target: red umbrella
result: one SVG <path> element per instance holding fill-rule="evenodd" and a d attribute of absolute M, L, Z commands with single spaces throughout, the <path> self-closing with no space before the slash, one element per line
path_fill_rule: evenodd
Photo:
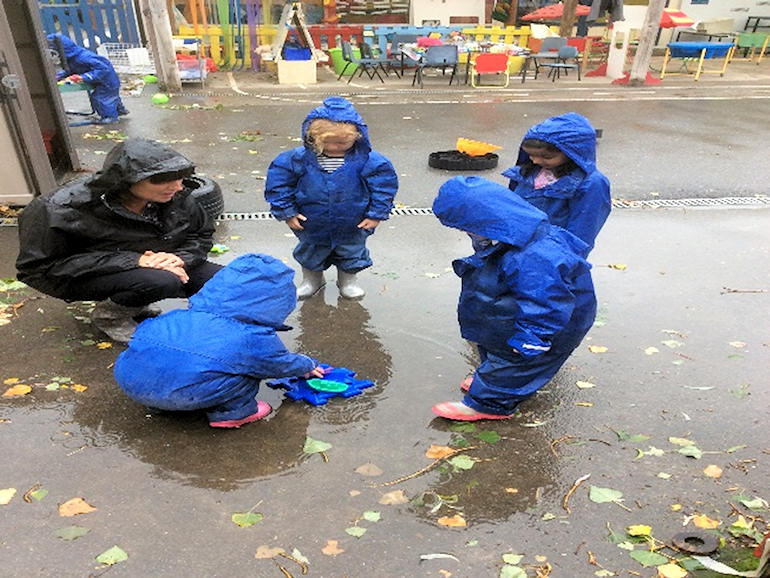
<path fill-rule="evenodd" d="M 558 3 L 540 8 L 522 17 L 521 20 L 527 21 L 542 20 L 558 20 L 562 18 L 564 4 L 560 2 Z M 590 6 L 584 5 L 576 5 L 576 16 L 585 16 L 589 14 L 590 10 Z"/>
<path fill-rule="evenodd" d="M 661 19 L 660 26 L 662 28 L 685 27 L 694 26 L 694 21 L 681 11 L 673 9 L 664 9 Z"/>

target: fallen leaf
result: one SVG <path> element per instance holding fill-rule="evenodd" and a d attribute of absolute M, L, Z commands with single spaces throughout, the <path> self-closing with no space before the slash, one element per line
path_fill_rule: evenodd
<path fill-rule="evenodd" d="M 452 572 L 448 571 L 444 569 L 440 569 L 439 572 L 444 578 L 451 578 L 452 574 L 453 576 Z"/>
<path fill-rule="evenodd" d="M 446 462 L 455 468 L 463 470 L 469 470 L 475 465 L 476 461 L 472 457 L 465 455 L 458 455 L 448 460 Z"/>
<path fill-rule="evenodd" d="M 104 341 L 96 343 L 96 348 L 101 350 L 105 350 L 113 347 L 113 345 L 111 342 Z"/>
<path fill-rule="evenodd" d="M 702 456 L 702 451 L 695 446 L 686 446 L 679 449 L 678 452 L 686 456 L 691 457 L 699 460 Z"/>
<path fill-rule="evenodd" d="M 722 468 L 717 465 L 711 464 L 704 469 L 703 472 L 707 477 L 716 478 L 720 478 L 723 472 Z"/>
<path fill-rule="evenodd" d="M 499 578 L 527 578 L 527 574 L 525 570 L 519 566 L 509 565 L 503 565 L 500 571 Z"/>
<path fill-rule="evenodd" d="M 591 353 L 595 353 L 599 354 L 601 353 L 605 353 L 608 351 L 608 347 L 604 346 L 595 345 L 591 345 L 587 347 Z"/>
<path fill-rule="evenodd" d="M 651 535 L 652 531 L 651 526 L 647 525 L 631 525 L 627 527 L 627 533 L 631 536 L 647 536 Z"/>
<path fill-rule="evenodd" d="M 669 479 L 672 477 L 671 474 L 664 472 L 659 472 L 657 475 L 658 478 L 665 479 Z"/>
<path fill-rule="evenodd" d="M 74 540 L 87 534 L 90 532 L 90 529 L 86 527 L 75 525 L 64 527 L 59 529 L 54 532 L 54 535 L 61 539 L 69 541 Z"/>
<path fill-rule="evenodd" d="M 670 506 L 670 510 L 675 511 L 681 511 L 683 507 L 681 504 L 673 504 L 671 505 Z"/>
<path fill-rule="evenodd" d="M 22 396 L 27 394 L 31 392 L 33 388 L 28 385 L 22 384 L 17 384 L 7 389 L 2 395 L 2 397 L 8 397 L 6 398 Z"/>
<path fill-rule="evenodd" d="M 81 384 L 74 384 L 69 387 L 74 391 L 79 393 L 87 390 L 89 388 L 88 387 Z"/>
<path fill-rule="evenodd" d="M 670 443 L 681 446 L 690 446 L 694 445 L 692 441 L 684 438 L 674 437 L 669 437 L 668 440 Z"/>
<path fill-rule="evenodd" d="M 615 502 L 622 498 L 623 494 L 619 491 L 608 488 L 604 488 L 595 486 L 590 486 L 589 497 L 593 502 L 598 503 Z"/>
<path fill-rule="evenodd" d="M 502 555 L 502 560 L 507 564 L 514 565 L 518 565 L 524 557 L 524 555 L 520 554 L 507 553 Z"/>
<path fill-rule="evenodd" d="M 366 476 L 373 476 L 371 477 L 382 475 L 383 471 L 379 467 L 372 463 L 367 463 L 362 465 L 355 469 L 356 473 Z"/>
<path fill-rule="evenodd" d="M 516 488 L 508 487 L 503 490 L 507 493 L 516 494 L 520 491 Z"/>
<path fill-rule="evenodd" d="M 96 557 L 96 560 L 102 564 L 111 565 L 127 560 L 128 556 L 126 552 L 116 545 L 115 545 Z"/>
<path fill-rule="evenodd" d="M 645 567 L 656 566 L 662 565 L 670 561 L 664 556 L 648 550 L 636 550 L 629 553 L 630 556 Z"/>
<path fill-rule="evenodd" d="M 352 526 L 354 527 L 349 527 L 345 529 L 346 533 L 357 538 L 359 538 L 365 534 L 368 529 L 357 526 Z"/>
<path fill-rule="evenodd" d="M 383 494 L 379 500 L 379 503 L 383 505 L 396 505 L 410 502 L 403 490 L 395 490 L 390 492 Z"/>
<path fill-rule="evenodd" d="M 675 340 L 662 340 L 661 343 L 672 349 L 674 349 L 686 345 L 682 342 Z"/>
<path fill-rule="evenodd" d="M 653 346 L 651 346 L 644 349 L 644 353 L 647 355 L 652 355 L 658 353 L 659 353 L 659 349 Z"/>
<path fill-rule="evenodd" d="M 21 378 L 15 377 L 10 377 L 12 378 L 7 378 L 3 380 L 3 384 L 6 385 L 13 385 L 19 382 Z"/>
<path fill-rule="evenodd" d="M 324 452 L 333 447 L 332 444 L 311 438 L 310 436 L 307 436 L 303 448 L 303 452 L 308 454 L 319 453 Z"/>
<path fill-rule="evenodd" d="M 368 510 L 363 513 L 364 519 L 370 522 L 379 522 L 381 519 L 381 513 L 378 511 Z"/>
<path fill-rule="evenodd" d="M 609 264 L 608 267 L 614 269 L 619 270 L 623 270 L 627 269 L 627 264 L 618 263 L 616 264 Z"/>
<path fill-rule="evenodd" d="M 429 449 L 426 452 L 426 457 L 433 459 L 439 459 L 455 453 L 456 450 L 448 446 L 431 445 Z"/>
<path fill-rule="evenodd" d="M 88 513 L 95 511 L 97 509 L 88 504 L 82 497 L 75 497 L 59 505 L 58 509 L 60 516 L 67 517 Z"/>
<path fill-rule="evenodd" d="M 502 438 L 497 432 L 491 431 L 483 431 L 476 434 L 475 435 L 476 438 L 487 443 L 493 444 L 498 442 Z"/>
<path fill-rule="evenodd" d="M 361 494 L 361 491 L 357 490 L 350 490 L 349 493 L 350 496 L 353 497 L 357 496 Z"/>
<path fill-rule="evenodd" d="M 450 559 L 459 562 L 459 559 L 453 555 L 445 553 L 432 553 L 430 554 L 424 554 L 420 555 L 420 559 L 423 560 L 446 559 Z"/>
<path fill-rule="evenodd" d="M 705 515 L 696 515 L 691 518 L 696 527 L 703 529 L 714 529 L 718 527 L 722 523 L 717 520 L 712 519 Z"/>
<path fill-rule="evenodd" d="M 260 513 L 250 512 L 243 513 L 234 513 L 231 517 L 232 521 L 237 525 L 241 527 L 249 527 L 254 525 L 262 520 L 264 516 Z"/>
<path fill-rule="evenodd" d="M 731 341 L 733 342 L 729 342 L 729 345 L 735 348 L 744 348 L 747 344 L 747 343 L 740 341 Z"/>
<path fill-rule="evenodd" d="M 576 385 L 579 389 L 587 389 L 596 387 L 597 386 L 593 383 L 585 381 L 578 381 L 577 380 Z"/>
<path fill-rule="evenodd" d="M 437 520 L 437 524 L 449 527 L 463 527 L 468 526 L 464 518 L 458 514 L 453 515 L 455 516 L 447 517 L 442 517 Z"/>
<path fill-rule="evenodd" d="M 345 551 L 343 549 L 339 548 L 337 540 L 327 540 L 326 544 L 321 550 L 325 555 L 330 556 L 335 556 Z"/>
<path fill-rule="evenodd" d="M 658 574 L 658 578 L 685 578 L 688 574 L 687 570 L 676 564 L 672 562 L 665 564 L 657 567 Z"/>
<path fill-rule="evenodd" d="M 7 505 L 13 498 L 17 492 L 16 488 L 7 488 L 5 489 L 0 489 L 0 505 Z"/>
<path fill-rule="evenodd" d="M 260 559 L 271 559 L 285 552 L 283 548 L 277 547 L 272 547 L 265 545 L 259 545 L 255 553 L 255 558 Z"/>
<path fill-rule="evenodd" d="M 582 401 L 578 401 L 573 404 L 580 407 L 592 407 L 595 405 L 591 402 Z"/>

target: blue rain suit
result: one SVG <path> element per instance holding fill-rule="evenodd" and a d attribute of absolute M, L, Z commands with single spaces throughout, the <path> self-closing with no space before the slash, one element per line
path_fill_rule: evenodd
<path fill-rule="evenodd" d="M 65 62 L 61 62 L 63 70 L 57 74 L 57 81 L 76 73 L 81 76 L 84 82 L 93 86 L 93 90 L 89 91 L 89 97 L 94 110 L 102 120 L 115 121 L 119 115 L 124 115 L 128 113 L 120 97 L 120 80 L 111 62 L 106 58 L 79 46 L 66 36 L 59 33 L 47 35 L 48 42 L 51 49 L 58 50 L 60 44 Z"/>
<path fill-rule="evenodd" d="M 276 219 L 284 221 L 298 214 L 304 215 L 308 219 L 302 223 L 304 230 L 294 231 L 299 240 L 293 256 L 304 268 L 317 271 L 336 266 L 347 272 L 354 273 L 373 265 L 365 244 L 373 230 L 358 229 L 357 225 L 366 218 L 382 221 L 388 219 L 398 187 L 397 173 L 387 158 L 371 149 L 367 127 L 362 118 L 349 101 L 340 97 L 330 97 L 308 114 L 302 124 L 302 135 L 305 145 L 282 153 L 271 163 L 267 173 L 265 196 Z M 332 173 L 325 172 L 318 162 L 316 154 L 307 138 L 308 127 L 315 118 L 354 124 L 361 136 L 346 154 L 344 164 Z"/>
<path fill-rule="evenodd" d="M 579 167 L 541 189 L 534 189 L 534 180 L 538 170 L 525 175 L 521 170 L 530 157 L 520 148 L 517 165 L 504 171 L 502 175 L 510 179 L 509 188 L 536 207 L 546 213 L 551 224 L 564 228 L 581 239 L 589 245 L 589 251 L 594 247 L 595 239 L 611 211 L 610 182 L 596 167 L 596 132 L 587 119 L 576 113 L 568 113 L 548 119 L 532 127 L 525 135 L 524 140 L 532 138 L 547 142 L 556 146 Z"/>
<path fill-rule="evenodd" d="M 119 355 L 114 370 L 116 381 L 129 397 L 147 406 L 167 410 L 206 410 L 210 422 L 241 419 L 257 412 L 256 396 L 261 380 L 266 378 L 302 376 L 319 365 L 312 357 L 288 352 L 276 332 L 291 329 L 283 324 L 296 305 L 293 271 L 277 259 L 263 254 L 246 254 L 236 259 L 210 279 L 199 292 L 190 298 L 188 310 L 175 310 L 140 323 L 126 350 Z"/>
<path fill-rule="evenodd" d="M 464 403 L 480 412 L 502 415 L 511 415 L 518 404 L 546 384 L 557 372 L 591 327 L 596 314 L 596 303 L 589 265 L 585 258 L 589 248 L 584 242 L 562 228 L 549 225 L 546 215 L 519 197 L 513 195 L 503 186 L 478 177 L 455 177 L 442 186 L 433 204 L 434 213 L 444 225 L 475 235 L 476 254 L 453 261 L 454 272 L 463 280 L 458 307 L 458 319 L 463 337 L 477 344 L 481 360 Z"/>

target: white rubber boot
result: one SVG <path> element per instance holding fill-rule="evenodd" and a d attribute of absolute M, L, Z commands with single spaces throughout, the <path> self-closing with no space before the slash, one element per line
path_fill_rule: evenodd
<path fill-rule="evenodd" d="M 348 273 L 338 268 L 338 278 L 337 283 L 341 297 L 348 299 L 361 299 L 365 294 L 365 290 L 358 285 L 357 282 L 355 273 Z"/>
<path fill-rule="evenodd" d="M 144 308 L 143 306 L 133 307 L 120 305 L 108 299 L 100 302 L 96 305 L 91 315 L 92 323 L 95 327 L 107 335 L 113 341 L 123 343 L 129 342 L 137 326 L 137 323 L 134 317 L 140 314 Z"/>
<path fill-rule="evenodd" d="M 297 289 L 297 300 L 303 300 L 313 296 L 326 284 L 323 275 L 323 271 L 313 271 L 302 267 L 303 278 L 301 283 Z"/>

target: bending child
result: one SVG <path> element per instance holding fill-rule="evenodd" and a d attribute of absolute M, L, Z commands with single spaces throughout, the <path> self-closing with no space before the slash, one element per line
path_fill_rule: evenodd
<path fill-rule="evenodd" d="M 586 260 L 588 245 L 564 229 L 550 225 L 545 214 L 499 184 L 477 177 L 454 177 L 442 186 L 433 204 L 433 211 L 442 224 L 468 233 L 474 240 L 475 254 L 453 261 L 453 268 L 463 282 L 458 307 L 458 316 L 462 337 L 477 344 L 481 361 L 472 378 L 460 385 L 467 392 L 462 402 L 442 402 L 432 408 L 437 415 L 451 420 L 470 421 L 489 419 L 506 419 L 513 416 L 518 405 L 544 386 L 558 371 L 592 326 L 596 311 L 596 303 L 589 265 Z"/>
<path fill-rule="evenodd" d="M 335 265 L 338 272 L 337 284 L 342 297 L 352 299 L 362 298 L 366 292 L 357 284 L 356 273 L 373 265 L 365 242 L 381 221 L 388 219 L 398 187 L 397 175 L 389 160 L 371 149 L 366 124 L 350 102 L 340 97 L 331 97 L 324 100 L 322 105 L 309 113 L 302 124 L 303 146 L 281 153 L 271 164 L 267 173 L 265 195 L 274 217 L 285 222 L 299 239 L 293 254 L 302 267 L 303 279 L 297 290 L 298 299 L 310 298 L 324 286 L 323 271 Z"/>
<path fill-rule="evenodd" d="M 283 323 L 296 306 L 292 270 L 275 258 L 260 254 L 247 254 L 236 259 L 211 278 L 200 291 L 189 299 L 189 309 L 172 311 L 140 324 L 126 350 L 119 355 L 115 365 L 114 374 L 118 384 L 131 399 L 153 408 L 182 411 L 206 410 L 210 427 L 236 428 L 264 417 L 273 410 L 268 403 L 255 400 L 261 379 L 285 377 L 323 377 L 324 373 L 315 358 L 288 352 L 276 332 L 291 329 Z"/>
<path fill-rule="evenodd" d="M 534 206 L 546 213 L 551 224 L 564 228 L 584 241 L 592 250 L 596 237 L 611 211 L 610 182 L 596 167 L 596 132 L 587 119 L 576 113 L 567 113 L 549 119 L 530 128 L 522 141 L 516 166 L 506 170 L 501 174 L 510 179 L 509 188 Z"/>

